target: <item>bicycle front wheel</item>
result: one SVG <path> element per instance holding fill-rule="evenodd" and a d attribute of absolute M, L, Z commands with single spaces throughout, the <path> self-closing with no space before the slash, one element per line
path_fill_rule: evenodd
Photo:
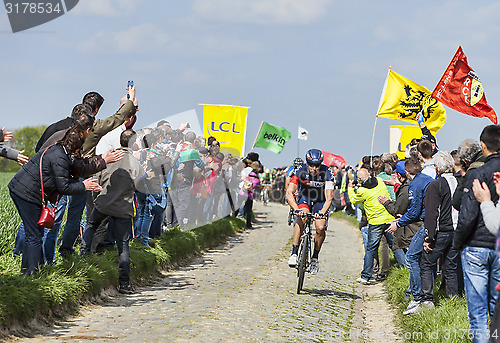
<path fill-rule="evenodd" d="M 302 289 L 305 275 L 305 273 L 307 266 L 308 252 L 309 254 L 308 248 L 309 250 L 309 239 L 310 239 L 308 235 L 305 235 L 305 237 L 303 237 L 302 242 L 300 249 L 300 254 L 298 262 L 298 277 L 297 294 L 299 294 Z"/>

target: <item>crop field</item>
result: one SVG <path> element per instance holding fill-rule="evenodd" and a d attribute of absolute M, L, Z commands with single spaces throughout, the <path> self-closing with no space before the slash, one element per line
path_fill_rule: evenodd
<path fill-rule="evenodd" d="M 14 242 L 17 231 L 17 228 L 21 220 L 9 193 L 7 186 L 14 174 L 15 173 L 0 173 L 0 256 L 10 253 L 13 249 Z"/>

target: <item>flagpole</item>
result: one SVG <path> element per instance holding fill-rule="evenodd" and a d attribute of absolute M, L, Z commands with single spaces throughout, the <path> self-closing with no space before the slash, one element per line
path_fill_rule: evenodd
<path fill-rule="evenodd" d="M 299 150 L 300 139 L 298 135 L 297 136 L 297 157 L 300 157 L 300 148 Z M 301 127 L 299 122 L 299 128 Z"/>
<path fill-rule="evenodd" d="M 252 151 L 255 146 L 256 141 L 259 135 L 263 125 L 263 121 L 262 121 L 258 132 L 255 138 L 254 142 L 252 146 Z"/>
<path fill-rule="evenodd" d="M 376 127 L 378 116 L 377 114 L 375 121 L 373 131 L 371 146 L 370 159 L 370 168 L 374 167 L 373 166 L 373 150 L 375 134 Z"/>
<path fill-rule="evenodd" d="M 370 167 L 374 166 L 373 165 L 373 150 L 375 134 L 376 126 L 379 112 L 384 98 L 388 83 L 388 80 L 392 66 L 390 66 L 388 70 L 387 76 L 384 85 L 382 93 L 380 98 L 379 103 L 377 114 L 374 125 L 372 139 L 371 145 L 370 160 Z"/>

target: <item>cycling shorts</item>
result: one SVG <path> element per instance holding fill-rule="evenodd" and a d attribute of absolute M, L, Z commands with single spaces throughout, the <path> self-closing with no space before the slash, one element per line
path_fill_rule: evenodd
<path fill-rule="evenodd" d="M 302 196 L 298 199 L 297 204 L 300 210 L 301 209 L 307 209 L 311 214 L 319 213 L 322 208 L 323 208 L 324 202 L 315 202 L 311 201 L 308 197 L 304 196 Z"/>

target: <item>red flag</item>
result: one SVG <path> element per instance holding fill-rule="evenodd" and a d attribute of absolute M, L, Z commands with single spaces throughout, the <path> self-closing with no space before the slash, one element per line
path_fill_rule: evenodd
<path fill-rule="evenodd" d="M 324 164 L 329 167 L 333 165 L 340 167 L 340 168 L 345 166 L 347 164 L 345 160 L 342 156 L 333 154 L 323 150 L 321 150 L 323 154 L 324 158 L 323 163 Z"/>
<path fill-rule="evenodd" d="M 494 110 L 488 105 L 485 97 L 484 90 L 479 78 L 474 71 L 468 64 L 466 55 L 463 52 L 460 45 L 457 51 L 444 73 L 434 90 L 431 96 L 447 106 L 464 114 L 476 117 L 487 117 L 495 124 L 497 124 L 497 117 Z"/>

